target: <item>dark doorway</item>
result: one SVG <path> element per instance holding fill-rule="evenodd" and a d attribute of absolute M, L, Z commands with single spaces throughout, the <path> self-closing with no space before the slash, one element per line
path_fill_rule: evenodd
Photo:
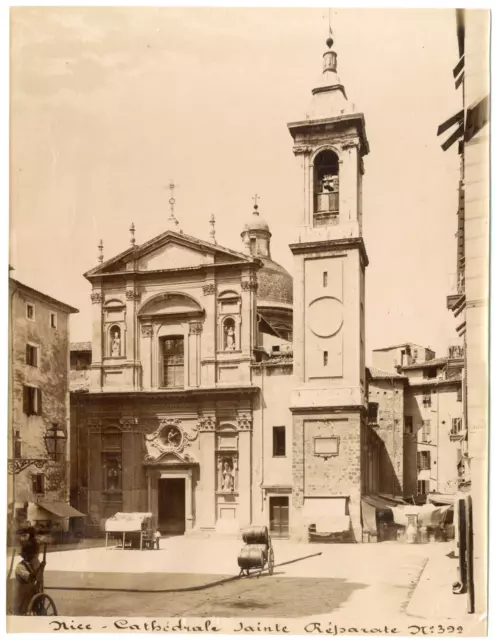
<path fill-rule="evenodd" d="M 182 535 L 185 531 L 185 478 L 166 478 L 159 480 L 158 505 L 158 528 L 161 533 L 168 534 Z"/>
<path fill-rule="evenodd" d="M 280 497 L 270 497 L 270 534 L 274 537 L 284 538 L 289 536 L 289 498 L 284 496 Z"/>

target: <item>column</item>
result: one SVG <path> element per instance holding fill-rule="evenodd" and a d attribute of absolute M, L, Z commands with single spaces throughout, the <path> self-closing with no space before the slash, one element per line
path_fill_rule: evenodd
<path fill-rule="evenodd" d="M 187 474 L 185 480 L 185 489 L 186 497 L 185 495 L 186 504 L 185 502 L 186 518 L 186 533 L 191 531 L 193 527 L 194 522 L 193 517 L 193 504 L 192 481 L 192 469 L 188 469 Z"/>
<path fill-rule="evenodd" d="M 241 313 L 240 332 L 241 350 L 243 355 L 249 356 L 252 351 L 252 341 L 255 331 L 253 324 L 254 292 L 257 290 L 257 282 L 255 274 L 249 272 L 244 274 L 241 283 Z"/>
<path fill-rule="evenodd" d="M 215 444 L 215 433 L 216 419 L 214 415 L 201 416 L 198 422 L 201 457 L 201 478 L 200 482 L 201 492 L 200 498 L 196 502 L 196 506 L 199 511 L 197 518 L 197 523 L 201 529 L 214 529 L 216 521 L 216 467 Z"/>
<path fill-rule="evenodd" d="M 247 527 L 251 524 L 252 516 L 252 498 L 251 494 L 252 488 L 251 458 L 252 438 L 252 415 L 251 410 L 247 411 L 239 412 L 237 420 L 239 431 L 239 459 L 238 477 L 239 487 L 239 512 L 238 516 L 239 524 L 241 529 Z"/>
<path fill-rule="evenodd" d="M 153 327 L 151 324 L 141 325 L 141 355 L 140 353 L 142 369 L 142 385 L 144 389 L 150 389 L 152 386 L 152 371 L 153 361 L 152 354 L 153 332 Z"/>
<path fill-rule="evenodd" d="M 102 377 L 102 311 L 103 295 L 101 289 L 97 290 L 95 288 L 91 294 L 92 308 L 92 362 L 90 372 L 90 387 L 95 390 L 101 390 L 103 382 Z"/>
<path fill-rule="evenodd" d="M 95 418 L 88 421 L 89 439 L 89 448 L 88 446 L 89 453 L 87 462 L 88 466 L 89 511 L 88 515 L 97 520 L 103 518 L 101 500 L 103 486 L 102 475 L 101 446 L 101 422 Z"/>
<path fill-rule="evenodd" d="M 358 140 L 351 140 L 342 145 L 342 155 L 339 163 L 340 181 L 340 192 L 339 196 L 340 200 L 339 209 L 339 213 L 341 222 L 354 221 L 358 220 Z"/>
<path fill-rule="evenodd" d="M 202 323 L 197 321 L 189 323 L 189 334 L 188 338 L 189 342 L 188 356 L 189 368 L 189 377 L 188 386 L 192 387 L 196 387 L 200 385 L 200 338 L 202 330 Z"/>
<path fill-rule="evenodd" d="M 302 195 L 301 210 L 301 216 L 298 223 L 299 227 L 311 227 L 312 207 L 311 199 L 312 195 L 312 187 L 311 183 L 312 171 L 312 166 L 310 161 L 311 147 L 302 145 L 296 145 L 293 149 L 295 156 L 300 159 L 300 168 L 302 175 L 302 187 L 301 191 Z"/>
<path fill-rule="evenodd" d="M 134 458 L 133 435 L 130 431 L 124 431 L 122 434 L 122 499 L 123 511 L 128 512 L 136 511 L 133 500 L 133 468 L 135 463 Z"/>
<path fill-rule="evenodd" d="M 217 336 L 216 326 L 217 322 L 216 305 L 216 286 L 213 273 L 203 286 L 203 304 L 205 312 L 205 321 L 203 325 L 204 338 L 202 341 L 203 352 L 200 359 L 209 361 L 202 365 L 203 370 L 202 381 L 205 385 L 214 385 L 216 382 L 216 362 Z"/>
<path fill-rule="evenodd" d="M 140 387 L 137 363 L 138 358 L 137 351 L 136 324 L 136 307 L 140 300 L 141 294 L 134 289 L 134 283 L 127 283 L 126 298 L 126 318 L 125 351 L 126 361 L 133 364 L 125 373 L 125 380 L 127 385 L 135 389 Z"/>

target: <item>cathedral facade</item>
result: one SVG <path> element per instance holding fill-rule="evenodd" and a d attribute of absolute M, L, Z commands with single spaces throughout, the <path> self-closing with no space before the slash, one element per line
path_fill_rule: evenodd
<path fill-rule="evenodd" d="M 87 388 L 72 392 L 71 439 L 72 501 L 96 527 L 117 511 L 150 511 L 157 528 L 164 534 L 233 533 L 250 524 L 268 525 L 273 536 L 303 539 L 310 527 L 320 531 L 350 532 L 352 538 L 361 542 L 361 495 L 378 489 L 379 439 L 368 425 L 364 327 L 364 280 L 368 261 L 362 235 L 362 191 L 363 157 L 369 152 L 363 115 L 351 106 L 336 72 L 337 59 L 331 36 L 323 60 L 323 74 L 306 117 L 288 125 L 301 171 L 300 217 L 291 248 L 294 255 L 294 278 L 271 258 L 269 227 L 256 209 L 241 231 L 244 252 L 218 246 L 213 231 L 208 242 L 182 233 L 172 211 L 166 232 L 138 247 L 134 242 L 122 253 L 84 274 L 92 285 L 93 326 Z"/>

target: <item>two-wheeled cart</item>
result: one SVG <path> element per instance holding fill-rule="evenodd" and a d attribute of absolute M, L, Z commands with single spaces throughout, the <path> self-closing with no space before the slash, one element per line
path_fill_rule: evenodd
<path fill-rule="evenodd" d="M 249 576 L 252 571 L 261 571 L 267 568 L 269 575 L 272 575 L 274 570 L 274 551 L 267 527 L 257 527 L 255 526 L 248 529 L 243 532 L 242 537 L 245 546 L 242 548 L 238 557 L 238 564 L 240 568 L 240 576 Z"/>

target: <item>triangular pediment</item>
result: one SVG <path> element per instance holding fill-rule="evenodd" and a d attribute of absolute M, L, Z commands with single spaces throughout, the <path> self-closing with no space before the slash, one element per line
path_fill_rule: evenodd
<path fill-rule="evenodd" d="M 139 272 L 197 268 L 207 264 L 222 263 L 249 263 L 253 261 L 252 257 L 196 238 L 172 231 L 168 231 L 142 245 L 131 248 L 86 273 L 86 277 L 90 278 L 118 272 L 140 271 Z"/>

